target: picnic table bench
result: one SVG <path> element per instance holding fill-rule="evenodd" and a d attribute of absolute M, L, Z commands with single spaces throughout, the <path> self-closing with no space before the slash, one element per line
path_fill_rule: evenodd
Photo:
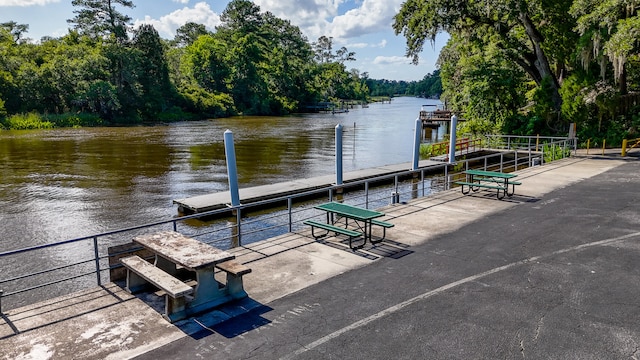
<path fill-rule="evenodd" d="M 138 236 L 133 239 L 134 242 L 150 250 L 154 255 L 154 262 L 151 263 L 137 256 L 128 257 L 121 259 L 121 263 L 127 268 L 126 290 L 132 293 L 140 291 L 148 285 L 152 285 L 160 289 L 165 296 L 165 311 L 163 316 L 171 322 L 179 320 L 196 313 L 208 310 L 235 299 L 239 299 L 248 296 L 243 287 L 242 276 L 251 272 L 251 269 L 235 261 L 235 256 L 225 251 L 173 231 L 163 231 L 156 233 Z M 195 273 L 195 289 L 176 277 L 179 268 Z M 216 269 L 226 273 L 226 284 L 220 284 L 214 277 Z"/>
<path fill-rule="evenodd" d="M 516 185 L 521 185 L 521 182 L 511 180 L 519 175 L 515 174 L 481 170 L 465 170 L 466 181 L 457 181 L 453 183 L 461 185 L 461 192 L 466 195 L 472 191 L 477 192 L 480 188 L 495 189 L 496 193 L 498 199 L 502 199 L 506 196 L 510 197 L 514 195 Z M 511 191 L 509 191 L 509 186 L 511 186 Z M 465 186 L 467 187 L 465 192 Z"/>
<path fill-rule="evenodd" d="M 304 220 L 304 224 L 311 226 L 312 230 L 312 236 L 317 239 L 325 236 L 329 233 L 342 234 L 349 237 L 349 247 L 353 250 L 361 248 L 365 245 L 368 240 L 371 243 L 377 243 L 385 239 L 386 235 L 386 229 L 394 226 L 393 224 L 376 219 L 384 216 L 384 213 L 342 203 L 334 202 L 327 202 L 313 207 L 326 212 L 326 223 L 310 220 Z M 379 239 L 373 241 L 372 234 L 372 229 L 373 225 L 379 226 L 383 228 L 383 236 Z M 357 246 L 353 246 L 353 239 L 358 237 L 363 237 L 363 242 Z M 349 220 L 352 220 L 358 230 L 348 229 Z M 326 230 L 325 234 L 315 235 L 315 228 Z M 344 227 L 337 225 L 340 219 L 344 219 Z"/>

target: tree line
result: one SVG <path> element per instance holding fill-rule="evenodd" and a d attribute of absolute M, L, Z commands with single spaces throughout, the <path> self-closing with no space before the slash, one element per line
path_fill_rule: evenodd
<path fill-rule="evenodd" d="M 332 38 L 324 36 L 310 43 L 297 26 L 263 11 L 250 0 L 232 0 L 221 15 L 221 24 L 213 31 L 208 31 L 203 24 L 189 23 L 177 29 L 174 39 L 162 39 L 152 25 L 131 26 L 132 19 L 122 11 L 135 6 L 130 0 L 73 0 L 74 17 L 68 20 L 71 27 L 67 35 L 58 38 L 46 37 L 35 43 L 27 39 L 28 25 L 11 22 L 0 24 L 0 123 L 12 128 L 29 127 L 30 119 L 46 126 L 69 126 L 137 124 L 148 121 L 172 121 L 238 115 L 277 115 L 304 111 L 307 105 L 340 99 L 367 100 L 371 97 L 370 85 L 376 89 L 376 93 L 390 95 L 407 93 L 407 87 L 387 87 L 384 80 L 374 80 L 355 69 L 347 70 L 346 63 L 355 60 L 355 54 L 344 47 L 335 49 Z M 10 116 L 15 114 L 31 114 L 27 116 Z"/>
<path fill-rule="evenodd" d="M 407 55 L 418 61 L 418 55 L 426 43 L 434 41 L 438 34 L 446 31 L 451 37 L 440 54 L 438 62 L 441 72 L 443 92 L 442 99 L 450 107 L 464 114 L 468 131 L 483 133 L 497 131 L 513 134 L 566 134 L 570 122 L 577 124 L 579 137 L 584 141 L 588 139 L 606 139 L 619 143 L 623 137 L 637 137 L 640 120 L 639 96 L 640 86 L 640 45 L 637 34 L 640 29 L 640 2 L 624 0 L 489 0 L 478 2 L 450 0 L 407 0 L 395 18 L 393 28 L 406 37 Z"/>

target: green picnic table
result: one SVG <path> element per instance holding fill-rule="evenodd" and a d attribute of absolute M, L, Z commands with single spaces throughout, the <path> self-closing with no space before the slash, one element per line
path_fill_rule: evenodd
<path fill-rule="evenodd" d="M 519 175 L 515 174 L 483 170 L 475 170 L 471 169 L 464 172 L 466 176 L 466 181 L 457 181 L 456 184 L 461 185 L 461 191 L 465 195 L 470 193 L 470 191 L 476 192 L 481 188 L 495 189 L 497 192 L 497 198 L 502 199 L 505 195 L 509 197 L 514 195 L 516 185 L 521 185 L 521 182 L 511 180 Z M 511 191 L 509 191 L 509 186 L 511 186 Z M 465 192 L 465 185 L 467 189 Z"/>
<path fill-rule="evenodd" d="M 394 226 L 393 224 L 376 220 L 377 218 L 385 216 L 384 213 L 363 208 L 352 205 L 336 202 L 330 202 L 314 206 L 314 208 L 326 212 L 326 223 L 317 222 L 312 220 L 308 220 L 303 223 L 312 226 L 312 235 L 317 238 L 327 235 L 316 236 L 313 230 L 315 227 L 349 236 L 349 245 L 351 249 L 362 248 L 366 242 L 375 243 L 382 241 L 386 237 L 386 229 Z M 372 241 L 372 225 L 382 226 L 385 230 L 385 232 L 380 240 Z M 364 240 L 362 244 L 356 247 L 352 246 L 352 239 L 362 235 Z M 348 228 L 349 220 L 353 220 L 360 232 Z M 341 219 L 345 219 L 344 228 L 335 225 Z"/>

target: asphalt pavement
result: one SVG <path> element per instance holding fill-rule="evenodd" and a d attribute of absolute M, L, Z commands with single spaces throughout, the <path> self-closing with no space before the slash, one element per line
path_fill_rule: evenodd
<path fill-rule="evenodd" d="M 515 204 L 413 245 L 397 256 L 382 258 L 258 306 L 249 312 L 196 332 L 141 355 L 137 359 L 473 359 L 640 359 L 640 180 L 640 162 L 633 159 L 597 175 L 567 185 L 539 196 L 516 196 L 510 200 Z M 473 216 L 473 210 L 462 209 L 450 215 L 462 219 Z M 423 225 L 427 230 L 433 220 L 425 210 Z"/>

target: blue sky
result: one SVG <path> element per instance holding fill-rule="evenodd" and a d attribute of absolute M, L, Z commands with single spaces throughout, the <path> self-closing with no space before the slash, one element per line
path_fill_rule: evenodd
<path fill-rule="evenodd" d="M 428 44 L 420 57 L 420 62 L 418 66 L 410 64 L 410 60 L 404 56 L 406 44 L 403 36 L 396 36 L 391 27 L 394 15 L 398 12 L 403 0 L 253 0 L 262 12 L 269 11 L 279 18 L 287 19 L 300 28 L 311 43 L 322 35 L 333 37 L 335 49 L 344 46 L 350 51 L 356 52 L 357 61 L 346 63 L 348 68 L 355 68 L 363 72 L 368 72 L 370 78 L 396 80 L 419 80 L 436 69 L 436 62 L 440 50 L 448 38 L 445 34 L 438 37 L 435 46 Z M 152 23 L 163 38 L 173 38 L 176 29 L 185 23 L 191 21 L 203 24 L 211 30 L 219 23 L 219 17 L 229 1 L 225 0 L 133 0 L 135 9 L 117 8 L 134 19 L 134 24 Z M 70 25 L 65 21 L 74 17 L 71 0 L 0 0 L 0 22 L 14 21 L 29 25 L 29 31 L 26 36 L 37 41 L 43 36 L 61 36 L 66 34 Z"/>

